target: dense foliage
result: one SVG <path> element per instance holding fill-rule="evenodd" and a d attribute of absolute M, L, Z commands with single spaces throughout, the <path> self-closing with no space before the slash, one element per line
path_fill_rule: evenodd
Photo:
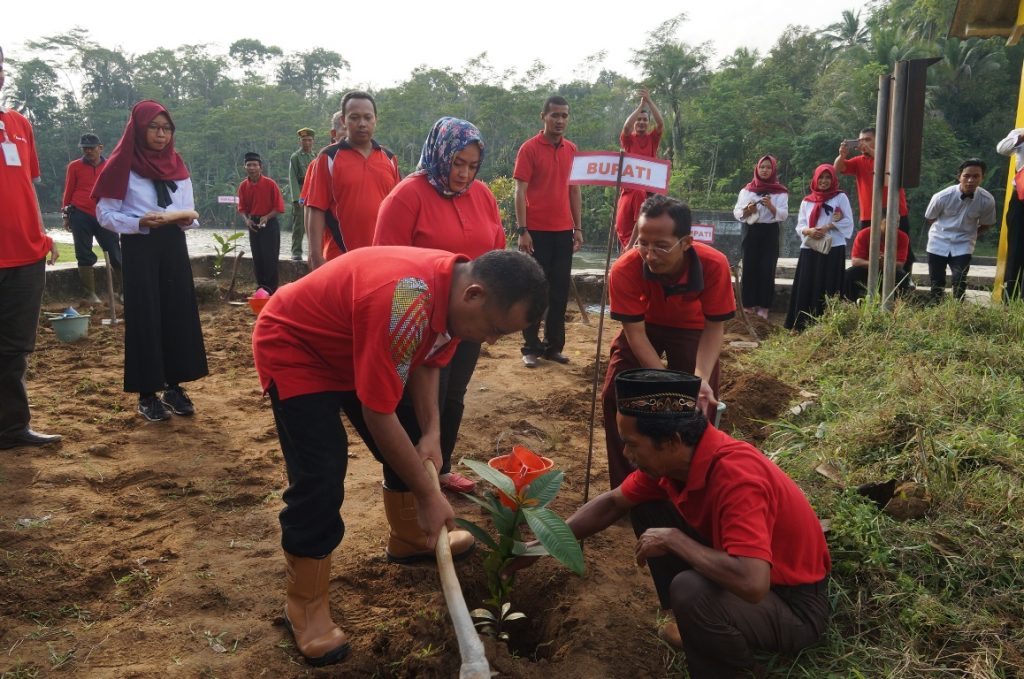
<path fill-rule="evenodd" d="M 766 55 L 742 48 L 715 64 L 710 44 L 690 45 L 676 38 L 684 15 L 671 18 L 646 37 L 637 35 L 633 61 L 644 77 L 638 83 L 605 67 L 602 51 L 582 63 L 573 82 L 555 83 L 538 61 L 522 72 L 494 70 L 484 53 L 460 67 L 414 68 L 404 83 L 376 91 L 380 110 L 379 139 L 398 155 L 404 173 L 412 170 L 427 132 L 436 118 L 447 113 L 472 120 L 483 130 L 489 153 L 480 178 L 489 181 L 511 174 L 517 147 L 540 128 L 539 108 L 546 95 L 557 91 L 570 99 L 573 114 L 568 135 L 583 149 L 615 149 L 622 122 L 635 105 L 635 88 L 647 85 L 667 118 L 662 153 L 673 161 L 672 191 L 700 209 L 732 208 L 738 189 L 748 181 L 756 158 L 769 151 L 779 157 L 782 180 L 790 186 L 796 203 L 816 165 L 834 160 L 839 142 L 873 122 L 878 74 L 889 72 L 897 59 L 941 56 L 929 72 L 922 186 L 909 192 L 914 227 L 920 237 L 924 207 L 931 194 L 951 181 L 958 162 L 967 155 L 983 156 L 992 169 L 984 184 L 1002 201 L 1006 162 L 995 154 L 994 145 L 1012 127 L 1024 47 L 1006 48 L 1003 39 L 961 41 L 945 37 L 955 0 L 891 0 L 844 12 L 828 27 L 789 27 Z M 136 55 L 94 44 L 85 30 L 78 30 L 29 42 L 27 52 L 7 54 L 12 77 L 4 93 L 9 103 L 24 111 L 36 125 L 43 171 L 42 198 L 45 211 L 58 208 L 65 164 L 77 154 L 75 146 L 81 131 L 97 131 L 111 151 L 133 102 L 144 97 L 158 98 L 171 109 L 179 129 L 178 147 L 192 169 L 199 209 L 209 223 L 231 214 L 216 204 L 216 195 L 233 193 L 242 176 L 242 153 L 256 149 L 268 160 L 268 174 L 283 182 L 298 127 L 313 126 L 325 144 L 330 116 L 338 107 L 348 65 L 341 54 L 321 48 L 291 54 L 255 39 L 238 40 L 222 55 L 203 45 L 185 45 Z M 585 226 L 590 243 L 603 239 L 612 203 L 609 191 L 589 187 L 585 192 Z"/>

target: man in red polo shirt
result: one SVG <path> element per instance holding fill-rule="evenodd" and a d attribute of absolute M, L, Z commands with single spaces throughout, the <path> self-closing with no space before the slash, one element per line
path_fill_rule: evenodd
<path fill-rule="evenodd" d="M 873 204 L 875 128 L 869 127 L 861 130 L 858 139 L 858 150 L 862 154 L 853 158 L 847 158 L 850 150 L 846 141 L 841 142 L 838 155 L 834 163 L 836 170 L 842 174 L 855 177 L 858 197 L 861 229 L 871 225 Z M 910 236 L 910 228 L 906 198 L 904 190 L 901 186 L 898 193 L 899 199 L 899 229 Z M 908 249 L 907 258 L 903 267 L 907 274 L 911 274 L 915 259 L 912 249 Z M 888 187 L 884 185 L 882 196 L 883 214 L 887 206 Z"/>
<path fill-rule="evenodd" d="M 238 187 L 238 205 L 237 209 L 249 231 L 249 239 L 253 262 L 254 273 L 257 285 L 265 290 L 272 295 L 278 288 L 278 269 L 280 250 L 280 227 L 277 217 L 284 212 L 284 202 L 282 193 L 276 182 L 262 173 L 262 159 L 258 153 L 249 152 L 245 154 L 244 168 L 247 176 Z"/>
<path fill-rule="evenodd" d="M 691 214 L 687 205 L 676 199 L 655 195 L 643 202 L 637 229 L 636 246 L 620 256 L 612 268 L 609 281 L 610 316 L 622 323 L 622 330 L 612 344 L 602 395 L 610 487 L 616 488 L 634 468 L 623 454 L 623 443 L 615 418 L 614 379 L 620 372 L 636 368 L 663 368 L 662 354 L 666 355 L 669 368 L 692 372 L 703 379 L 699 406 L 710 414 L 715 409 L 719 375 L 719 359 L 725 322 L 734 316 L 736 307 L 727 258 L 712 247 L 694 242 L 691 233 Z"/>
<path fill-rule="evenodd" d="M 651 99 L 647 89 L 640 89 L 640 101 L 637 107 L 624 122 L 619 139 L 621 148 L 628 153 L 656 158 L 664 127 L 664 121 L 657 107 Z M 616 228 L 621 247 L 626 248 L 632 245 L 635 227 L 642 203 L 649 194 L 642 190 L 622 187 L 617 205 L 616 220 Z"/>
<path fill-rule="evenodd" d="M 870 227 L 861 230 L 854 240 L 851 252 L 851 266 L 845 271 L 844 288 L 844 296 L 848 299 L 855 302 L 865 296 L 867 283 L 870 254 L 870 237 L 871 231 Z M 909 278 L 902 272 L 910 247 L 909 237 L 902 231 L 897 231 L 897 241 L 896 266 L 899 271 L 897 275 L 897 289 L 905 289 Z M 883 224 L 879 250 L 876 256 L 880 266 L 880 272 L 884 259 L 885 244 L 884 239 L 884 226 Z"/>
<path fill-rule="evenodd" d="M 637 564 L 649 566 L 662 608 L 670 619 L 658 632 L 663 640 L 684 650 L 691 679 L 724 679 L 749 676 L 755 665 L 754 652 L 794 654 L 820 640 L 831 616 L 826 584 L 832 563 L 818 517 L 797 485 L 782 470 L 752 445 L 736 440 L 710 425 L 696 402 L 703 380 L 690 374 L 667 370 L 637 369 L 620 374 L 615 382 L 618 423 L 630 458 L 638 467 L 619 488 L 604 493 L 577 510 L 566 522 L 579 540 L 598 533 L 629 513 L 637 538 L 635 550 Z M 522 557 L 509 570 L 513 572 L 530 564 L 536 557 Z"/>
<path fill-rule="evenodd" d="M 331 556 L 345 530 L 340 515 L 347 461 L 347 435 L 340 416 L 341 411 L 384 467 L 384 510 L 391 529 L 386 549 L 388 561 L 404 564 L 431 557 L 442 524 L 454 529 L 453 511 L 422 462 L 429 459 L 440 469 L 439 370 L 449 362 L 459 340 L 494 343 L 501 335 L 519 331 L 544 313 L 548 289 L 542 269 L 531 258 L 513 251 L 491 251 L 470 262 L 465 255 L 421 248 L 380 246 L 355 250 L 333 260 L 275 294 L 258 317 L 253 337 L 253 356 L 263 389 L 270 395 L 289 480 L 280 519 L 288 575 L 286 617 L 300 651 L 314 666 L 338 661 L 349 651 L 346 636 L 331 621 L 328 604 Z M 421 437 L 412 442 L 395 411 L 408 384 Z M 454 556 L 467 556 L 474 542 L 466 531 L 451 531 L 449 537 Z"/>
<path fill-rule="evenodd" d="M 50 252 L 50 264 L 57 261 L 57 247 L 45 233 L 33 182 L 41 179 L 32 126 L 25 117 L 0 105 L 0 236 L 0 449 L 51 444 L 60 441 L 61 436 L 36 433 L 29 426 L 31 417 L 25 383 L 28 356 L 34 350 L 44 284 L 46 256 Z M 3 51 L 0 47 L 0 91 L 5 80 Z"/>
<path fill-rule="evenodd" d="M 540 357 L 564 364 L 570 361 L 562 352 L 565 342 L 565 312 L 568 300 L 573 253 L 579 250 L 583 242 L 580 187 L 568 183 L 577 146 L 565 137 L 569 116 L 569 104 L 564 98 L 556 95 L 546 99 L 541 115 L 543 130 L 524 143 L 518 151 L 513 174 L 516 181 L 515 206 L 519 250 L 533 255 L 545 271 L 550 285 L 550 296 L 543 342 L 540 338 L 540 321 L 523 331 L 522 359 L 527 368 L 536 368 Z"/>
<path fill-rule="evenodd" d="M 96 218 L 96 201 L 91 194 L 97 177 L 106 159 L 102 156 L 103 146 L 96 134 L 86 133 L 81 136 L 79 146 L 83 154 L 82 158 L 72 161 L 67 167 L 64 193 L 62 202 L 64 228 L 72 231 L 80 279 L 90 303 L 99 303 L 101 298 L 97 297 L 93 267 L 98 259 L 93 250 L 93 238 L 107 254 L 116 279 L 120 279 L 121 265 L 121 253 L 118 235 L 100 226 Z"/>
<path fill-rule="evenodd" d="M 310 268 L 314 269 L 344 252 L 372 245 L 379 205 L 400 179 L 397 162 L 393 153 L 378 143 L 373 137 L 377 123 L 377 111 L 373 97 L 365 92 L 353 91 L 345 94 L 342 100 L 345 138 L 324 148 L 313 163 L 306 198 L 308 222 Z"/>

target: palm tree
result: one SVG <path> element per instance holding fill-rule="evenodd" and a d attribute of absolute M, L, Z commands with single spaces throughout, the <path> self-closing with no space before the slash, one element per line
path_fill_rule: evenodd
<path fill-rule="evenodd" d="M 860 21 L 861 11 L 859 10 L 855 13 L 850 10 L 844 10 L 840 21 L 827 26 L 821 33 L 821 37 L 828 41 L 833 51 L 840 51 L 863 46 L 870 42 L 870 35 L 868 25 Z"/>

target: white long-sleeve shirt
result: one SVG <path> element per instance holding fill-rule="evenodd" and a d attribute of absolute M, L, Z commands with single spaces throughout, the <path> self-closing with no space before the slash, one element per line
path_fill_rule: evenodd
<path fill-rule="evenodd" d="M 930 227 L 927 248 L 928 253 L 940 256 L 959 256 L 973 253 L 980 226 L 993 226 L 996 221 L 996 207 L 994 197 L 985 189 L 978 187 L 971 198 L 961 199 L 961 187 L 957 184 L 946 188 L 933 195 L 925 212 L 925 220 L 934 220 Z"/>
<path fill-rule="evenodd" d="M 801 248 L 809 248 L 806 244 L 808 238 L 802 234 L 804 229 L 822 227 L 832 222 L 834 228 L 828 232 L 832 239 L 833 247 L 845 246 L 853 232 L 853 221 L 852 212 L 848 197 L 845 193 L 840 193 L 824 203 L 815 225 L 809 225 L 811 212 L 815 204 L 806 200 L 802 201 L 799 211 L 795 231 L 801 239 Z M 841 210 L 841 219 L 832 221 L 834 210 Z M 828 206 L 832 208 L 831 214 L 823 206 Z"/>
<path fill-rule="evenodd" d="M 97 219 L 104 228 L 119 234 L 148 234 L 150 229 L 139 225 L 140 218 L 148 212 L 159 212 L 195 209 L 193 190 L 190 178 L 174 180 L 178 190 L 171 192 L 171 204 L 165 208 L 158 207 L 156 189 L 152 180 L 144 178 L 132 171 L 129 176 L 128 186 L 123 199 L 101 198 L 97 204 Z M 191 224 L 179 227 L 185 230 L 199 226 L 198 220 L 194 220 Z"/>
<path fill-rule="evenodd" d="M 763 223 L 784 222 L 788 217 L 788 193 L 778 193 L 768 194 L 772 204 L 777 212 L 773 215 L 769 209 L 760 203 L 761 196 L 745 188 L 740 190 L 736 205 L 732 211 L 737 220 L 748 224 Z M 757 203 L 756 210 L 744 219 L 743 212 L 744 208 L 751 202 Z"/>
<path fill-rule="evenodd" d="M 1018 128 L 1013 130 L 1002 140 L 997 144 L 996 149 L 999 154 L 1006 156 L 1015 156 L 1015 172 L 1020 171 L 1024 165 L 1024 143 L 1018 143 L 1018 139 L 1024 134 L 1024 128 Z"/>

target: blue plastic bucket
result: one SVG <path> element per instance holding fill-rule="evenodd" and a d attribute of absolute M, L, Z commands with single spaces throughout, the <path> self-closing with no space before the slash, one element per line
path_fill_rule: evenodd
<path fill-rule="evenodd" d="M 87 336 L 89 324 L 90 315 L 81 315 L 77 316 L 66 316 L 51 318 L 51 323 L 58 340 L 62 342 L 73 342 Z"/>

